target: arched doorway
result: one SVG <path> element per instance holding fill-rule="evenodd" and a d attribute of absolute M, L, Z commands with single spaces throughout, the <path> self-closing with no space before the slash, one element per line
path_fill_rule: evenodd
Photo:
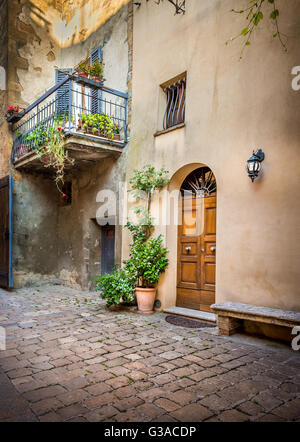
<path fill-rule="evenodd" d="M 183 182 L 181 188 L 179 209 L 182 215 L 178 230 L 178 253 L 177 284 L 177 295 L 176 306 L 181 307 L 209 312 L 212 311 L 210 307 L 215 301 L 216 234 L 216 195 L 217 191 L 216 180 L 213 173 L 209 167 L 205 166 L 197 169 L 190 173 Z"/>

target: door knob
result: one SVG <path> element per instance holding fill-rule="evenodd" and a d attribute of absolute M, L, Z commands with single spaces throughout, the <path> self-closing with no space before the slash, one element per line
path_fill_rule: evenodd
<path fill-rule="evenodd" d="M 186 247 L 185 249 L 188 254 L 191 250 L 191 247 Z"/>
<path fill-rule="evenodd" d="M 202 247 L 201 252 L 204 253 L 205 251 L 204 247 L 203 249 Z"/>
<path fill-rule="evenodd" d="M 216 246 L 211 246 L 213 247 L 210 247 L 211 252 L 215 252 L 216 250 Z"/>

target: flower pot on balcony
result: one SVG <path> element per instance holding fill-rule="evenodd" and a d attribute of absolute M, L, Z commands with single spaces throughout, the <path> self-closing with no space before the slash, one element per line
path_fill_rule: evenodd
<path fill-rule="evenodd" d="M 155 288 L 146 288 L 136 287 L 135 291 L 137 300 L 138 308 L 138 313 L 145 315 L 150 315 L 154 313 L 153 307 L 154 307 L 155 298 L 157 289 Z"/>
<path fill-rule="evenodd" d="M 115 133 L 114 136 L 114 140 L 119 141 L 120 141 L 120 133 Z"/>
<path fill-rule="evenodd" d="M 78 72 L 79 77 L 88 78 L 89 74 L 88 76 L 88 73 L 81 71 Z"/>
<path fill-rule="evenodd" d="M 96 82 L 98 83 L 102 83 L 102 78 L 100 78 L 95 76 L 91 76 L 93 77 L 91 79 Z"/>

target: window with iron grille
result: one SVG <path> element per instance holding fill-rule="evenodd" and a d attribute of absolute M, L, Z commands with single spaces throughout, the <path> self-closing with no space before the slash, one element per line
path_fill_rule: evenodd
<path fill-rule="evenodd" d="M 185 116 L 186 94 L 186 72 L 165 83 L 161 86 L 163 90 L 166 95 L 166 108 L 163 121 L 163 126 L 164 130 L 168 129 L 177 125 L 185 123 Z"/>

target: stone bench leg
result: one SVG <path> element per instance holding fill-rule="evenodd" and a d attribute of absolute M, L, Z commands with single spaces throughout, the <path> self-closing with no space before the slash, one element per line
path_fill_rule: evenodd
<path fill-rule="evenodd" d="M 227 316 L 218 315 L 218 320 L 219 334 L 222 335 L 228 336 L 232 335 L 237 332 L 241 329 L 242 321 L 238 319 L 229 317 Z"/>

